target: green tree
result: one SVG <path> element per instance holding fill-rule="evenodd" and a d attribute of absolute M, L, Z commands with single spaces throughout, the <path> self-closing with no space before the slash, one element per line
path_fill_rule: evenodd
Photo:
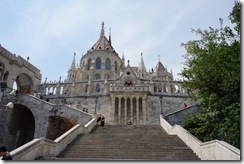
<path fill-rule="evenodd" d="M 199 101 L 198 108 L 201 109 L 201 113 L 197 114 L 191 114 L 186 118 L 184 126 L 188 131 L 204 142 L 215 139 L 223 140 L 240 149 L 240 6 L 240 2 L 236 1 L 229 17 L 234 26 L 234 30 L 227 26 L 223 27 L 223 19 L 220 19 L 220 28 L 216 29 L 211 27 L 207 30 L 192 30 L 196 35 L 200 35 L 201 39 L 189 41 L 182 44 L 188 53 L 184 56 L 185 60 L 184 67 L 180 74 L 184 78 L 183 87 L 187 88 L 190 94 L 193 94 L 195 99 Z"/>

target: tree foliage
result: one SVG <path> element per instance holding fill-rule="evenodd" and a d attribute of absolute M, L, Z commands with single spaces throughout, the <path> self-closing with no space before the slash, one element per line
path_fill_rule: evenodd
<path fill-rule="evenodd" d="M 190 93 L 193 94 L 195 99 L 199 101 L 198 107 L 203 111 L 199 114 L 192 114 L 186 119 L 184 127 L 194 135 L 204 142 L 215 139 L 223 140 L 231 144 L 236 147 L 240 148 L 240 6 L 240 2 L 236 1 L 229 18 L 234 25 L 235 23 L 234 30 L 227 26 L 223 27 L 223 19 L 220 19 L 220 28 L 216 29 L 211 27 L 207 30 L 196 29 L 198 30 L 192 30 L 195 34 L 200 36 L 201 39 L 189 41 L 182 44 L 188 53 L 185 56 L 185 66 L 181 72 L 180 75 L 184 78 L 183 87 L 187 88 Z"/>

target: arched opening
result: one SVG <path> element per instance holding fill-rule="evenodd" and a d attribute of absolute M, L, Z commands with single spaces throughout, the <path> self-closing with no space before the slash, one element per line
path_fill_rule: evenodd
<path fill-rule="evenodd" d="M 7 81 L 9 76 L 9 72 L 8 71 L 4 74 L 3 79 L 3 81 Z"/>
<path fill-rule="evenodd" d="M 100 74 L 95 74 L 95 80 L 100 80 Z"/>
<path fill-rule="evenodd" d="M 126 81 L 125 82 L 125 86 L 130 86 L 134 83 L 132 81 L 128 80 Z"/>
<path fill-rule="evenodd" d="M 143 106 L 142 102 L 143 104 L 142 99 L 140 96 L 139 101 L 139 121 L 141 126 L 143 123 Z"/>
<path fill-rule="evenodd" d="M 15 80 L 13 84 L 13 89 L 15 90 L 19 89 L 17 87 L 17 84 Z"/>
<path fill-rule="evenodd" d="M 5 70 L 5 68 L 4 64 L 0 62 L 0 83 L 3 79 L 3 75 Z"/>
<path fill-rule="evenodd" d="M 23 73 L 19 74 L 16 78 L 16 82 L 17 88 L 20 94 L 21 93 L 23 93 L 26 89 L 29 93 L 33 93 L 33 82 L 29 75 L 25 74 L 26 73 Z"/>
<path fill-rule="evenodd" d="M 136 123 L 137 119 L 137 101 L 135 97 L 132 99 L 132 105 L 133 103 L 132 107 L 133 111 L 132 117 L 133 115 L 132 119 L 133 117 L 133 122 Z"/>
<path fill-rule="evenodd" d="M 46 137 L 47 139 L 54 140 L 63 134 L 70 129 L 75 125 L 75 123 L 68 119 L 68 118 L 60 116 L 49 116 L 48 121 L 48 125 Z"/>
<path fill-rule="evenodd" d="M 170 88 L 172 93 L 176 93 L 177 91 L 177 87 L 178 89 L 177 85 L 172 84 L 171 86 L 170 84 Z"/>
<path fill-rule="evenodd" d="M 115 105 L 114 118 L 114 122 L 118 124 L 119 124 L 119 118 L 118 120 L 119 110 L 120 110 L 119 107 L 119 100 L 117 96 L 115 99 Z"/>
<path fill-rule="evenodd" d="M 10 122 L 9 123 L 9 135 L 10 135 L 8 139 L 13 141 L 12 144 L 13 144 L 12 147 L 15 148 L 19 147 L 32 140 L 33 140 L 35 131 L 35 120 L 33 115 L 30 109 L 27 107 L 23 105 L 19 104 L 15 104 L 13 109 L 12 109 Z"/>
<path fill-rule="evenodd" d="M 100 88 L 99 83 L 97 83 L 95 88 L 95 92 L 100 92 Z"/>
<path fill-rule="evenodd" d="M 131 106 L 131 99 L 129 97 L 126 99 L 127 107 L 126 105 L 127 111 L 127 118 L 128 120 L 132 120 Z"/>
<path fill-rule="evenodd" d="M 89 58 L 87 66 L 87 70 L 89 70 L 91 68 L 91 64 L 92 60 Z"/>
<path fill-rule="evenodd" d="M 63 94 L 63 85 L 60 89 L 60 94 Z"/>
<path fill-rule="evenodd" d="M 126 124 L 125 123 L 126 120 L 125 119 L 125 109 L 126 111 L 125 106 L 125 99 L 123 96 L 121 99 L 121 120 L 120 125 Z"/>
<path fill-rule="evenodd" d="M 114 62 L 115 72 L 117 72 L 117 61 Z"/>

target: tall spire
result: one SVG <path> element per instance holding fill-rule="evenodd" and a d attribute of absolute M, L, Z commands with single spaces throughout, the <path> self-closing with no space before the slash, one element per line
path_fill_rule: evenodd
<path fill-rule="evenodd" d="M 100 34 L 100 38 L 105 35 L 104 26 L 104 22 L 102 22 L 101 26 L 102 24 L 102 26 Z"/>
<path fill-rule="evenodd" d="M 75 59 L 76 53 L 74 51 L 74 55 L 72 63 L 70 68 L 71 70 L 75 70 L 76 68 Z"/>
<path fill-rule="evenodd" d="M 124 52 L 123 51 L 122 58 L 123 63 L 125 60 L 124 56 Z"/>
<path fill-rule="evenodd" d="M 111 38 L 111 26 L 109 29 L 109 41 L 110 45 L 112 45 Z"/>
<path fill-rule="evenodd" d="M 146 72 L 145 64 L 144 63 L 142 54 L 144 53 L 141 53 L 141 61 L 139 66 L 140 68 L 139 67 L 140 71 L 145 71 Z"/>

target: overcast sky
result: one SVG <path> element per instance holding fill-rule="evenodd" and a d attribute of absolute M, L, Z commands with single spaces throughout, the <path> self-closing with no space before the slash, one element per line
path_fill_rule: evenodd
<path fill-rule="evenodd" d="M 220 28 L 219 18 L 223 18 L 225 26 L 232 26 L 228 18 L 234 4 L 234 0 L 23 0 L 0 0 L 0 44 L 11 52 L 24 58 L 30 57 L 29 62 L 41 70 L 42 78 L 43 82 L 47 76 L 48 81 L 59 80 L 60 76 L 65 79 L 73 58 L 74 51 L 76 54 L 76 63 L 79 64 L 82 54 L 85 54 L 99 38 L 102 20 L 105 24 L 105 35 L 109 37 L 109 28 L 111 28 L 112 44 L 114 48 L 121 58 L 123 53 L 126 61 L 130 60 L 130 66 L 139 66 L 141 53 L 143 53 L 144 62 L 147 70 L 154 68 L 159 60 L 167 67 L 169 71 L 172 70 L 175 79 L 180 78 L 177 74 L 181 72 L 184 60 L 183 56 L 186 52 L 184 48 L 180 44 L 195 39 L 200 39 L 190 30 L 199 28 L 203 30 L 209 27 Z"/>

